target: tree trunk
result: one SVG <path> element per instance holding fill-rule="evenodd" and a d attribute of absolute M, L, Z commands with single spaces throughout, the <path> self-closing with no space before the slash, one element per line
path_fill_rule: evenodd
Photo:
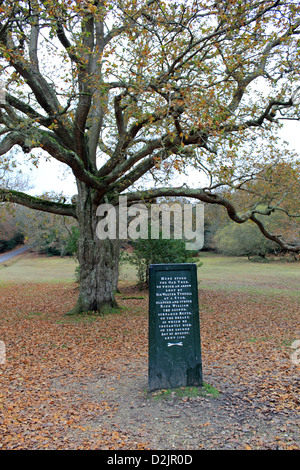
<path fill-rule="evenodd" d="M 86 312 L 92 312 L 107 313 L 117 306 L 114 293 L 117 289 L 119 266 L 119 240 L 111 240 L 109 239 L 101 240 L 97 237 L 96 232 L 97 221 L 96 212 L 96 208 L 92 201 L 92 190 L 80 181 L 76 183 L 78 187 L 77 210 L 78 224 L 79 228 L 78 251 L 78 258 L 80 270 L 80 274 L 79 297 L 76 305 L 68 314 L 74 314 Z"/>

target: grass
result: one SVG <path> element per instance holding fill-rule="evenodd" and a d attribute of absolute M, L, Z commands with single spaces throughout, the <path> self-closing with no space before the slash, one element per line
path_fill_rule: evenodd
<path fill-rule="evenodd" d="M 255 295 L 262 295 L 277 296 L 284 294 L 288 296 L 300 299 L 300 293 L 299 289 L 300 281 L 300 262 L 278 261 L 272 261 L 264 263 L 250 261 L 246 258 L 224 256 L 212 253 L 200 252 L 200 258 L 202 262 L 202 266 L 198 268 L 198 278 L 200 293 L 202 289 L 220 289 L 228 291 L 238 291 L 253 294 L 253 302 L 256 302 Z M 136 268 L 128 263 L 121 263 L 120 270 L 120 285 L 125 282 L 133 282 L 137 281 Z"/>
<path fill-rule="evenodd" d="M 202 387 L 180 387 L 172 389 L 164 389 L 153 392 L 149 394 L 154 400 L 169 399 L 177 398 L 181 399 L 190 398 L 201 397 L 205 397 L 209 396 L 215 398 L 219 398 L 219 391 L 211 385 L 204 383 Z"/>
<path fill-rule="evenodd" d="M 249 262 L 246 258 L 228 257 L 210 253 L 201 252 L 200 257 L 203 264 L 198 269 L 198 277 L 200 294 L 202 289 L 220 289 L 231 291 L 247 292 L 253 294 L 253 302 L 257 301 L 255 296 L 260 294 L 274 296 L 284 295 L 300 300 L 300 262 L 290 262 L 272 261 L 268 263 Z M 17 257 L 9 262 L 0 265 L 0 284 L 16 282 L 43 282 L 47 283 L 64 282 L 74 282 L 77 263 L 74 259 L 68 258 L 39 256 L 28 253 Z M 137 282 L 136 267 L 128 263 L 120 263 L 120 285 Z"/>
<path fill-rule="evenodd" d="M 75 270 L 77 263 L 73 258 L 65 257 L 66 258 L 56 257 L 39 256 L 34 254 L 29 253 L 18 256 L 7 262 L 0 264 L 0 284 L 15 282 L 29 282 L 36 283 L 43 282 L 47 283 L 64 282 L 75 282 Z"/>
<path fill-rule="evenodd" d="M 299 285 L 300 285 L 300 262 L 272 261 L 266 263 L 252 262 L 245 258 L 223 256 L 211 253 L 201 253 L 201 258 L 203 265 L 199 268 L 198 273 L 199 287 L 206 289 L 221 289 L 229 291 L 236 291 L 252 293 L 253 295 L 261 294 L 273 296 L 284 295 L 300 299 Z"/>

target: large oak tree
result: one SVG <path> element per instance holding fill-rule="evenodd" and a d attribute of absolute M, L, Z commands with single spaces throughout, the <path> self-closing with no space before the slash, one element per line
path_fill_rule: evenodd
<path fill-rule="evenodd" d="M 118 271 L 118 241 L 99 239 L 96 234 L 96 208 L 102 203 L 118 204 L 119 194 L 126 195 L 129 203 L 161 196 L 184 196 L 206 203 L 224 205 L 230 218 L 238 223 L 253 222 L 263 234 L 284 248 L 297 252 L 300 248 L 297 236 L 285 240 L 280 234 L 269 232 L 262 220 L 262 213 L 266 216 L 276 211 L 295 217 L 299 195 L 299 164 L 295 155 L 279 143 L 276 132 L 281 122 L 287 119 L 298 119 L 297 95 L 298 89 L 300 19 L 298 1 L 235 0 L 213 1 L 183 0 L 179 1 L 141 0 L 0 0 L 0 71 L 6 94 L 0 108 L 0 155 L 4 160 L 16 146 L 28 155 L 28 162 L 38 158 L 35 150 L 70 167 L 79 189 L 76 198 L 68 203 L 51 201 L 3 186 L 0 190 L 1 201 L 22 204 L 31 208 L 74 217 L 79 227 L 78 257 L 80 265 L 80 294 L 74 311 L 100 310 L 113 304 Z M 251 193 L 251 203 L 244 211 L 235 204 L 226 188 L 236 193 L 246 191 Z M 185 172 L 189 175 L 182 187 L 171 185 L 177 175 Z M 152 188 L 141 185 L 146 175 L 152 178 Z M 198 185 L 189 184 L 193 176 Z"/>

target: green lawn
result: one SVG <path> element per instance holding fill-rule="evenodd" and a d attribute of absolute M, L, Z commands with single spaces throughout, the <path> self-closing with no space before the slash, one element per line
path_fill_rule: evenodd
<path fill-rule="evenodd" d="M 75 270 L 77 263 L 73 258 L 65 257 L 66 258 L 40 256 L 29 254 L 23 254 L 5 263 L 0 263 L 0 283 L 13 282 L 74 282 L 75 278 Z"/>
<path fill-rule="evenodd" d="M 279 295 L 283 294 L 300 298 L 300 262 L 294 262 L 272 261 L 268 263 L 250 262 L 245 258 L 227 257 L 209 253 L 201 253 L 202 266 L 198 270 L 198 279 L 200 288 L 211 289 L 223 289 L 231 291 L 239 291 L 252 292 L 256 294 Z M 50 257 L 24 254 L 6 263 L 0 265 L 0 283 L 13 282 L 74 282 L 77 262 L 71 258 Z M 137 282 L 136 270 L 135 266 L 122 263 L 120 267 L 120 282 Z"/>
<path fill-rule="evenodd" d="M 202 288 L 223 289 L 234 291 L 243 291 L 252 292 L 258 294 L 279 295 L 283 294 L 300 298 L 300 262 L 272 261 L 266 263 L 249 261 L 247 258 L 229 257 L 208 253 L 201 253 L 201 259 L 203 264 L 198 271 L 198 279 Z"/>

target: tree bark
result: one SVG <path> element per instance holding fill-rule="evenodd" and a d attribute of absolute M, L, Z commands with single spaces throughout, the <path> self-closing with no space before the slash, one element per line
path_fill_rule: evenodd
<path fill-rule="evenodd" d="M 101 240 L 97 237 L 96 232 L 97 221 L 96 212 L 97 207 L 93 204 L 92 197 L 92 190 L 85 183 L 78 181 L 77 217 L 79 229 L 78 250 L 78 258 L 80 271 L 79 297 L 76 305 L 68 314 L 77 314 L 87 312 L 109 313 L 114 308 L 118 307 L 115 297 L 115 292 L 117 288 L 119 265 L 119 240 L 111 240 L 109 239 Z"/>

